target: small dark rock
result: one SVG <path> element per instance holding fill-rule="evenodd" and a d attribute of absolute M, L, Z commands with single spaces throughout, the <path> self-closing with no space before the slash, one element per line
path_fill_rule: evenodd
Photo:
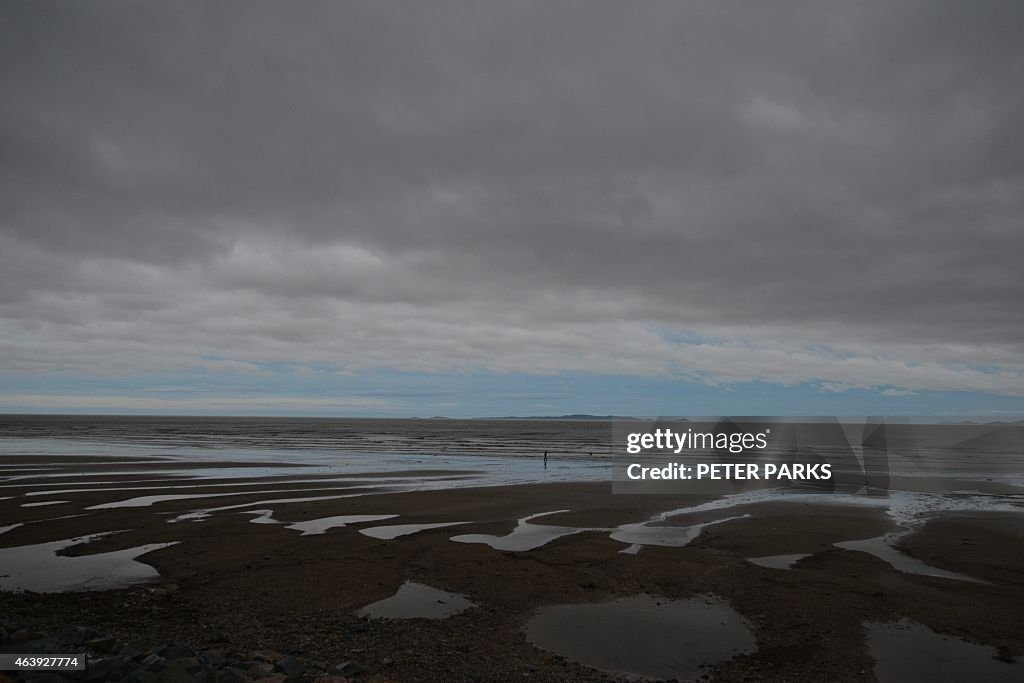
<path fill-rule="evenodd" d="M 87 681 L 96 681 L 117 680 L 127 675 L 131 671 L 138 667 L 130 658 L 119 656 L 111 657 L 92 659 L 88 662 L 85 677 Z"/>
<path fill-rule="evenodd" d="M 199 656 L 200 660 L 215 668 L 221 666 L 225 660 L 225 653 L 223 650 L 215 649 L 204 652 Z"/>
<path fill-rule="evenodd" d="M 156 652 L 157 654 L 167 659 L 171 660 L 194 657 L 195 653 L 188 647 L 180 645 L 169 645 Z"/>
<path fill-rule="evenodd" d="M 348 676 L 357 676 L 365 670 L 359 663 L 354 660 L 348 660 L 332 668 L 331 673 L 348 677 Z"/>
<path fill-rule="evenodd" d="M 102 637 L 89 640 L 82 643 L 83 646 L 93 651 L 103 654 L 108 654 L 114 651 L 118 645 L 118 641 L 112 637 Z"/>
<path fill-rule="evenodd" d="M 252 678 L 262 678 L 271 675 L 275 670 L 273 665 L 267 662 L 254 662 L 248 669 L 248 676 Z"/>
<path fill-rule="evenodd" d="M 154 653 L 147 656 L 141 662 L 144 667 L 151 671 L 160 671 L 166 666 L 166 659 Z"/>
<path fill-rule="evenodd" d="M 196 683 L 216 683 L 218 674 L 216 670 L 206 665 L 203 665 L 198 672 L 194 673 L 193 677 Z"/>
<path fill-rule="evenodd" d="M 21 629 L 10 634 L 9 640 L 15 643 L 23 643 L 41 639 L 45 636 L 41 633 L 25 629 Z"/>
<path fill-rule="evenodd" d="M 232 667 L 228 667 L 223 670 L 218 672 L 217 679 L 217 683 L 247 683 L 248 677 L 245 671 Z"/>
<path fill-rule="evenodd" d="M 96 638 L 98 634 L 94 631 L 90 629 L 78 629 L 58 632 L 52 636 L 53 641 L 65 646 L 72 646 L 76 647 L 81 646 L 90 640 Z"/>
<path fill-rule="evenodd" d="M 277 664 L 277 669 L 289 677 L 297 677 L 302 675 L 306 669 L 306 665 L 304 661 L 296 657 L 289 656 L 280 660 Z"/>
<path fill-rule="evenodd" d="M 194 683 L 192 676 L 188 672 L 179 662 L 171 662 L 164 670 L 160 672 L 158 676 L 160 683 Z"/>
<path fill-rule="evenodd" d="M 194 675 L 203 668 L 203 666 L 198 657 L 193 656 L 191 657 L 178 658 L 177 663 L 184 667 L 190 674 Z"/>
<path fill-rule="evenodd" d="M 143 653 L 139 650 L 127 644 L 122 646 L 118 652 L 120 656 L 128 657 L 133 659 L 142 657 Z"/>

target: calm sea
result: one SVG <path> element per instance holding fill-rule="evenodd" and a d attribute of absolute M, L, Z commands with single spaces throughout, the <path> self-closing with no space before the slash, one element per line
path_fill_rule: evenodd
<path fill-rule="evenodd" d="M 325 462 L 332 457 L 429 456 L 504 458 L 542 458 L 546 451 L 553 461 L 607 461 L 622 451 L 613 447 L 613 435 L 629 429 L 646 430 L 656 423 L 640 421 L 624 424 L 603 420 L 383 419 L 326 418 L 0 415 L 0 455 L 164 455 L 205 460 L 274 459 L 292 462 Z M 887 425 L 883 438 L 873 437 L 873 444 L 887 451 L 893 472 L 912 476 L 950 476 L 1024 484 L 1024 425 L 910 424 L 894 422 Z M 851 453 L 859 457 L 869 429 L 862 423 L 828 423 L 789 425 L 803 446 L 809 445 L 826 456 Z M 657 422 L 658 427 L 669 423 L 677 429 L 717 427 L 709 423 Z"/>

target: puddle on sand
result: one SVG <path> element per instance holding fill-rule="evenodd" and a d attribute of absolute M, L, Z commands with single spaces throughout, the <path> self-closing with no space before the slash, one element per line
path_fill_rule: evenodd
<path fill-rule="evenodd" d="M 178 515 L 167 522 L 174 523 L 184 521 L 201 522 L 211 517 L 214 513 L 223 511 L 236 510 L 263 505 L 271 505 L 302 502 L 310 502 L 355 497 L 364 494 L 345 494 L 341 495 L 318 496 L 308 497 L 282 498 L 250 502 L 246 503 L 210 508 L 200 509 Z"/>
<path fill-rule="evenodd" d="M 257 515 L 249 522 L 256 524 L 283 524 L 284 522 L 273 518 L 273 510 L 269 509 L 263 509 L 257 510 L 246 511 L 240 514 Z"/>
<path fill-rule="evenodd" d="M 877 661 L 873 672 L 881 683 L 910 683 L 943 680 L 971 681 L 975 683 L 1004 683 L 1024 681 L 1024 664 L 1019 657 L 1012 662 L 996 659 L 997 651 L 993 648 L 970 643 L 961 639 L 936 633 L 922 625 L 905 618 L 896 623 L 880 624 L 865 624 L 868 631 L 867 642 L 871 656 Z"/>
<path fill-rule="evenodd" d="M 328 517 L 293 523 L 285 528 L 301 531 L 303 536 L 324 534 L 328 529 L 342 527 L 352 524 L 390 519 L 399 516 L 393 513 L 392 515 L 349 515 Z"/>
<path fill-rule="evenodd" d="M 209 498 L 222 498 L 242 496 L 300 492 L 302 490 L 290 489 L 280 489 L 277 490 L 239 491 L 229 492 L 151 495 L 135 497 L 118 501 L 100 504 L 88 507 L 87 510 L 95 510 L 140 507 L 148 507 L 164 502 Z M 315 487 L 304 490 L 309 491 L 330 490 L 322 487 Z M 246 507 L 260 502 L 239 505 L 238 507 Z M 231 505 L 215 509 L 231 509 Z"/>
<path fill-rule="evenodd" d="M 454 536 L 450 540 L 462 543 L 480 543 L 488 545 L 496 550 L 511 551 L 526 551 L 538 548 L 561 537 L 589 531 L 607 531 L 607 529 L 599 529 L 557 526 L 530 524 L 530 520 L 545 516 L 570 511 L 568 510 L 558 510 L 548 512 L 538 513 L 519 519 L 516 528 L 506 536 L 497 536 L 486 534 L 470 534 Z"/>
<path fill-rule="evenodd" d="M 840 548 L 868 553 L 884 561 L 899 571 L 909 573 L 976 583 L 989 583 L 980 579 L 930 566 L 919 560 L 900 551 L 893 545 L 903 533 L 891 538 L 883 536 L 861 540 L 838 542 L 833 545 Z"/>
<path fill-rule="evenodd" d="M 119 501 L 95 505 L 85 508 L 88 510 L 95 510 L 140 507 L 149 507 L 157 503 L 173 501 L 227 496 L 230 495 L 243 495 L 249 492 L 245 492 L 240 494 L 228 493 L 186 494 L 178 494 L 156 495 L 136 497 Z M 254 493 L 270 493 L 264 491 Z"/>
<path fill-rule="evenodd" d="M 747 558 L 747 561 L 759 566 L 776 569 L 792 569 L 795 564 L 806 557 L 810 557 L 810 554 L 783 554 L 781 555 L 767 556 Z"/>
<path fill-rule="evenodd" d="M 471 523 L 470 522 L 451 522 L 416 524 L 390 525 L 378 526 L 360 530 L 359 533 L 375 538 L 383 540 L 391 540 L 399 537 L 413 534 L 432 529 L 451 527 Z"/>
<path fill-rule="evenodd" d="M 15 524 L 4 526 L 0 526 L 0 534 L 2 534 L 10 531 L 23 525 L 23 523 L 15 523 Z"/>
<path fill-rule="evenodd" d="M 637 554 L 643 546 L 681 547 L 689 544 L 708 526 L 742 518 L 748 515 L 726 518 L 689 526 L 656 526 L 655 522 L 665 520 L 661 517 L 643 522 L 626 524 L 612 528 L 587 528 L 532 524 L 531 520 L 546 516 L 566 512 L 570 510 L 558 510 L 535 514 L 519 519 L 516 528 L 504 537 L 485 534 L 470 534 L 455 536 L 449 540 L 464 543 L 484 543 L 497 550 L 510 551 L 525 551 L 539 548 L 561 537 L 591 531 L 610 532 L 610 538 L 631 545 L 620 552 L 627 554 Z"/>
<path fill-rule="evenodd" d="M 432 619 L 440 619 L 449 617 L 476 605 L 461 595 L 444 591 L 422 584 L 406 581 L 394 595 L 366 606 L 357 612 L 358 615 L 372 618 L 395 619 L 423 618 Z"/>
<path fill-rule="evenodd" d="M 700 665 L 710 665 L 756 650 L 756 641 L 748 624 L 729 604 L 716 596 L 699 595 L 687 600 L 669 600 L 648 595 L 639 595 L 604 603 L 549 606 L 539 609 L 526 628 L 527 639 L 536 646 L 587 666 L 611 673 L 658 679 L 698 679 L 707 672 Z"/>
<path fill-rule="evenodd" d="M 108 534 L 98 534 L 53 542 L 0 549 L 0 590 L 26 590 L 40 592 L 62 592 L 106 590 L 158 578 L 159 574 L 156 569 L 135 559 L 140 555 L 175 544 L 167 543 L 149 544 L 126 549 L 89 555 L 67 556 L 59 554 L 61 550 L 93 541 Z"/>
<path fill-rule="evenodd" d="M 625 524 L 618 527 L 609 535 L 611 539 L 632 545 L 623 552 L 631 551 L 627 554 L 636 554 L 639 549 L 633 551 L 632 546 L 653 546 L 682 547 L 687 545 L 697 538 L 705 527 L 746 517 L 749 515 L 736 516 L 689 526 L 657 526 L 647 522 Z"/>
<path fill-rule="evenodd" d="M 40 507 L 53 505 L 58 504 L 68 503 L 71 501 L 65 500 L 52 500 L 54 501 L 35 502 L 22 504 L 21 507 L 25 508 L 36 507 Z"/>

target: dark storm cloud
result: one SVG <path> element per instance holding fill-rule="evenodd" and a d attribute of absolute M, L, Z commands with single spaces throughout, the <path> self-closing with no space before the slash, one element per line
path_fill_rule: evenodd
<path fill-rule="evenodd" d="M 327 362 L 343 368 L 474 369 L 538 372 L 574 370 L 675 374 L 722 382 L 746 380 L 1024 392 L 1022 343 L 1024 166 L 1023 5 L 1017 2 L 778 3 L 14 2 L 0 8 L 0 250 L 0 347 L 8 369 L 188 366 L 213 356 L 240 363 Z"/>

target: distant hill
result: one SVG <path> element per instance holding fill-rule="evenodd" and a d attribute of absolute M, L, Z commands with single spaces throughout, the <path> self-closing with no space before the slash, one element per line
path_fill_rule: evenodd
<path fill-rule="evenodd" d="M 586 421 L 584 420 L 597 421 L 626 420 L 636 420 L 637 418 L 630 416 L 605 415 L 575 414 L 568 414 L 559 416 L 506 416 L 483 418 L 478 419 L 507 420 L 563 420 Z"/>

